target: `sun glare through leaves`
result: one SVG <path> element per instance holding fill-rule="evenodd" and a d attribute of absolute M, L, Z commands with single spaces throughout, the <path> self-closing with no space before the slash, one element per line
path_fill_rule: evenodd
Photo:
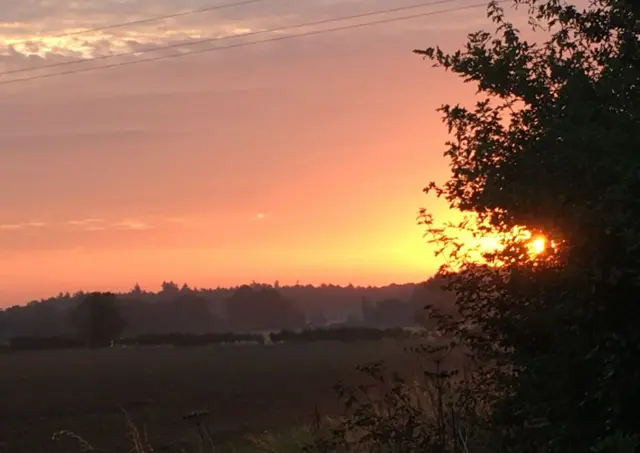
<path fill-rule="evenodd" d="M 484 236 L 476 238 L 468 246 L 476 252 L 468 255 L 472 262 L 485 262 L 500 266 L 502 261 L 498 254 L 504 251 L 511 242 L 523 245 L 529 258 L 533 260 L 543 257 L 550 250 L 556 250 L 555 244 L 542 234 L 533 234 L 525 229 L 521 229 L 509 235 Z"/>
<path fill-rule="evenodd" d="M 536 237 L 530 242 L 529 246 L 533 255 L 539 255 L 543 253 L 546 249 L 547 247 L 547 243 L 546 238 L 542 237 Z"/>

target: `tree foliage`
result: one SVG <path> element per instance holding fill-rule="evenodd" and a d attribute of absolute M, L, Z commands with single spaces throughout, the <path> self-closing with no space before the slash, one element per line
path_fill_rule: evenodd
<path fill-rule="evenodd" d="M 167 289 L 156 292 L 145 290 L 137 285 L 129 291 L 116 294 L 119 310 L 126 323 L 125 336 L 178 333 L 195 334 L 206 332 L 225 332 L 237 327 L 238 322 L 242 324 L 255 323 L 253 314 L 245 311 L 237 312 L 232 323 L 227 315 L 229 300 L 241 287 L 196 288 L 182 285 L 182 291 L 176 283 L 164 282 Z M 374 301 L 389 299 L 409 300 L 418 284 L 407 283 L 400 285 L 393 284 L 379 287 L 347 286 L 324 284 L 316 286 L 308 285 L 281 285 L 277 288 L 262 283 L 250 286 L 256 294 L 265 289 L 273 289 L 293 303 L 295 311 L 313 317 L 317 327 L 330 321 L 347 319 L 353 321 L 362 317 L 361 301 L 364 296 Z M 16 338 L 48 338 L 70 335 L 69 314 L 88 294 L 81 292 L 73 294 L 64 294 L 0 311 L 0 341 Z M 278 330 L 293 325 L 280 323 L 279 319 L 287 319 L 288 316 L 278 317 L 267 305 L 266 309 L 270 314 L 272 329 Z M 423 302 L 416 310 L 425 311 Z M 437 297 L 439 291 L 435 291 L 428 297 Z"/>
<path fill-rule="evenodd" d="M 556 0 L 516 0 L 517 5 L 528 7 L 531 25 L 540 41 L 527 41 L 495 2 L 488 7 L 496 31 L 471 33 L 465 48 L 450 54 L 438 47 L 415 51 L 478 87 L 478 99 L 474 106 L 444 105 L 440 110 L 452 136 L 445 153 L 453 175 L 442 187 L 432 183 L 427 189 L 446 199 L 451 207 L 466 213 L 462 223 L 440 226 L 426 210 L 421 214 L 430 238 L 441 246 L 439 253 L 450 259 L 440 272 L 457 295 L 458 319 L 444 318 L 443 328 L 470 347 L 475 355 L 491 365 L 493 384 L 490 394 L 494 427 L 500 435 L 501 451 L 564 452 L 598 450 L 640 432 L 640 390 L 640 332 L 635 325 L 640 309 L 637 301 L 640 284 L 640 14 L 630 1 L 593 0 L 585 10 Z M 461 236 L 450 231 L 467 231 L 476 236 L 496 234 L 503 239 L 501 247 L 484 254 L 484 261 L 471 260 Z M 536 257 L 528 253 L 525 236 L 513 233 L 524 230 L 545 236 L 552 246 Z"/>
<path fill-rule="evenodd" d="M 95 347 L 107 346 L 112 341 L 118 338 L 122 333 L 125 327 L 125 323 L 119 311 L 115 294 L 94 292 L 86 296 L 82 302 L 71 312 L 71 322 L 79 336 L 85 341 L 88 346 Z"/>
<path fill-rule="evenodd" d="M 305 318 L 304 313 L 298 310 L 292 300 L 282 295 L 280 291 L 270 287 L 254 288 L 246 285 L 239 288 L 227 301 L 227 315 L 231 326 L 237 331 L 266 331 L 280 328 L 289 329 L 299 329 L 305 327 Z"/>

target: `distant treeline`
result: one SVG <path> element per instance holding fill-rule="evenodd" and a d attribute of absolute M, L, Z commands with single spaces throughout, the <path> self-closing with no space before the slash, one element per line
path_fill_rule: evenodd
<path fill-rule="evenodd" d="M 324 341 L 337 341 L 347 343 L 362 341 L 375 341 L 385 339 L 409 339 L 419 334 L 403 328 L 383 329 L 360 327 L 343 327 L 324 329 L 307 329 L 300 331 L 294 331 L 284 330 L 266 335 L 256 333 L 252 334 L 231 333 L 183 334 L 145 335 L 121 339 L 113 343 L 112 347 L 159 346 L 189 347 L 198 346 L 247 343 L 264 344 L 268 342 L 275 343 L 304 343 Z M 0 351 L 8 352 L 50 350 L 77 349 L 87 347 L 86 342 L 74 337 L 51 337 L 49 338 L 14 338 L 5 345 L 0 347 Z"/>
<path fill-rule="evenodd" d="M 424 324 L 424 306 L 428 304 L 441 305 L 450 301 L 451 296 L 441 290 L 441 282 L 431 280 L 421 284 L 390 285 L 383 287 L 367 287 L 327 285 L 314 286 L 308 285 L 280 286 L 277 282 L 272 285 L 256 283 L 233 288 L 200 289 L 165 281 L 160 292 L 145 291 L 137 285 L 131 291 L 114 295 L 118 313 L 122 320 L 122 337 L 139 337 L 177 333 L 195 335 L 230 332 L 278 331 L 283 329 L 297 331 L 310 327 L 369 327 L 384 329 Z M 0 310 L 0 344 L 16 338 L 71 338 L 78 333 L 78 320 L 72 321 L 72 314 L 88 297 L 90 293 L 78 292 L 74 294 L 62 294 L 48 299 Z"/>

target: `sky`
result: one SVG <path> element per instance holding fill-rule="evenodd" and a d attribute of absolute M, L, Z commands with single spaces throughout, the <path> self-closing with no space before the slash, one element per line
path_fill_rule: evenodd
<path fill-rule="evenodd" d="M 391 17 L 448 9 L 475 3 L 463 0 L 382 16 L 250 37 L 237 36 L 219 43 L 188 45 L 189 41 L 240 34 L 420 3 L 415 0 L 265 0 L 243 6 L 65 37 L 59 34 L 208 7 L 225 1 L 202 0 L 148 0 L 23 0 L 6 4 L 0 11 L 0 73 L 175 44 L 187 44 L 183 48 L 0 76 L 0 307 L 75 290 L 126 290 L 136 283 L 155 291 L 164 279 L 202 287 L 235 285 L 255 281 L 378 285 L 422 281 L 439 267 L 416 219 L 420 207 L 430 208 L 442 220 L 451 214 L 443 204 L 421 193 L 430 180 L 443 181 L 449 175 L 444 153 L 447 132 L 436 109 L 443 103 L 472 103 L 475 88 L 410 52 L 437 44 L 450 51 L 461 47 L 468 32 L 489 28 L 483 7 L 402 21 L 114 68 L 8 84 L 2 82 L 61 71 L 236 44 Z"/>

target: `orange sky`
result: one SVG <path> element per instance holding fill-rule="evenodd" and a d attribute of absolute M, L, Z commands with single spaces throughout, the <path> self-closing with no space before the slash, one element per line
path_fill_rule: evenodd
<path fill-rule="evenodd" d="M 483 8 L 384 25 L 114 69 L 0 87 L 0 306 L 50 295 L 60 291 L 126 289 L 137 283 L 154 290 L 164 278 L 206 287 L 260 281 L 373 284 L 423 280 L 438 267 L 414 219 L 420 207 L 434 204 L 420 191 L 430 180 L 446 178 L 448 165 L 442 156 L 447 133 L 435 109 L 443 103 L 472 101 L 473 88 L 410 53 L 413 48 L 439 43 L 451 51 L 464 42 L 465 35 L 486 23 Z M 0 71 L 148 46 L 277 26 L 417 3 L 397 0 L 308 1 L 266 0 L 261 4 L 190 17 L 62 40 L 47 39 L 29 49 L 19 46 L 0 55 Z M 127 3 L 89 0 L 78 10 L 78 2 L 59 0 L 37 8 L 33 2 L 18 2 L 0 11 L 2 41 L 20 41 L 40 32 L 55 34 L 69 27 L 82 28 L 177 12 L 174 1 L 138 0 Z M 182 0 L 184 9 L 203 7 L 213 2 Z M 473 3 L 462 1 L 425 9 L 435 10 Z M 444 206 L 434 206 L 445 217 Z M 25 57 L 27 51 L 40 55 Z"/>

